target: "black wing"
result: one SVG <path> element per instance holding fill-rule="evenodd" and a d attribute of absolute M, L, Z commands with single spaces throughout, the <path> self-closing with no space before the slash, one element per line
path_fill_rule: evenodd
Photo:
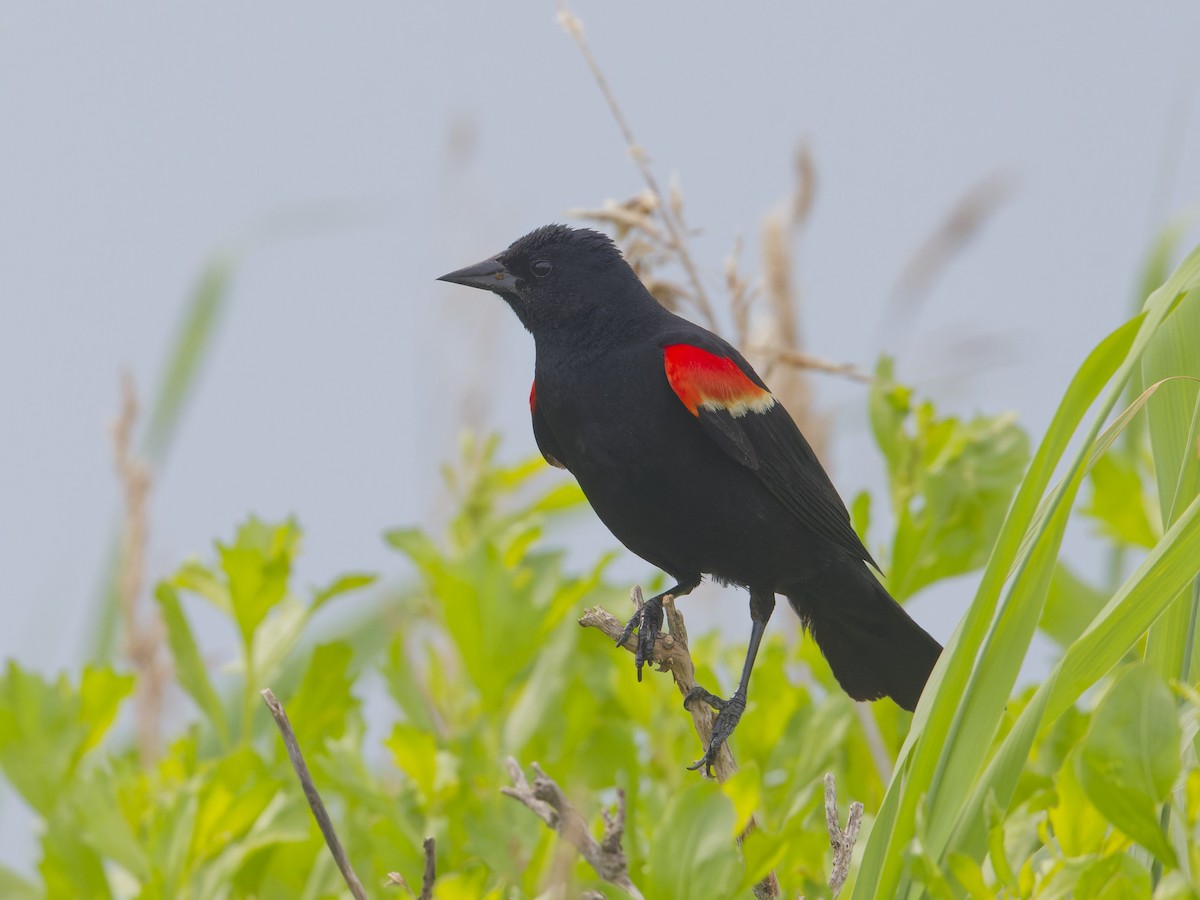
<path fill-rule="evenodd" d="M 817 457 L 788 412 L 773 396 L 746 360 L 731 345 L 695 326 L 663 338 L 665 372 L 669 385 L 713 441 L 734 460 L 756 472 L 761 481 L 792 515 L 814 532 L 858 558 L 878 567 L 851 526 L 849 513 Z"/>

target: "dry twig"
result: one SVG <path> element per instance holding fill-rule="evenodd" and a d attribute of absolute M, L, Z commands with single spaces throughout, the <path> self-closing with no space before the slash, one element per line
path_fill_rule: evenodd
<path fill-rule="evenodd" d="M 531 785 L 527 780 L 520 764 L 510 756 L 506 761 L 506 768 L 514 786 L 501 788 L 501 792 L 523 804 L 561 837 L 576 848 L 601 879 L 617 886 L 633 897 L 643 900 L 643 895 L 629 878 L 626 858 L 621 843 L 624 831 L 625 815 L 625 803 L 624 792 L 618 788 L 615 814 L 602 810 L 604 829 L 603 838 L 597 842 L 580 813 L 573 807 L 560 787 L 535 762 L 531 765 L 536 777 Z"/>
<path fill-rule="evenodd" d="M 663 606 L 668 632 L 660 636 L 655 646 L 651 662 L 661 670 L 670 672 L 681 695 L 685 697 L 696 687 L 695 670 L 688 648 L 687 633 L 683 618 L 671 596 L 663 597 Z M 600 607 L 586 609 L 579 621 L 580 626 L 597 628 L 615 642 L 621 636 L 625 624 Z M 703 746 L 708 746 L 717 714 L 707 703 L 693 701 L 687 707 Z M 727 744 L 723 744 L 713 765 L 715 780 L 723 783 L 738 770 Z M 638 609 L 643 604 L 641 587 L 635 587 L 631 592 L 631 598 Z M 636 652 L 637 636 L 633 633 L 622 646 L 631 653 Z"/>
<path fill-rule="evenodd" d="M 797 255 L 794 240 L 808 222 L 816 190 L 815 167 L 807 144 L 802 142 L 796 148 L 794 157 L 795 183 L 793 193 L 782 210 L 765 217 L 761 233 L 765 303 L 765 317 L 754 330 L 775 348 L 775 352 L 763 355 L 759 360 L 763 377 L 771 382 L 773 392 L 783 403 L 820 458 L 826 458 L 830 418 L 817 408 L 808 372 L 815 367 L 808 365 L 802 352 L 804 342 L 798 315 L 801 299 L 796 283 Z M 841 373 L 850 367 L 831 365 L 821 367 L 823 371 L 835 370 Z M 778 371 L 780 362 L 788 362 L 788 368 Z"/>
<path fill-rule="evenodd" d="M 833 852 L 833 865 L 829 880 L 831 897 L 836 899 L 848 875 L 854 848 L 861 825 L 864 808 L 862 802 L 854 801 L 849 804 L 847 825 L 844 830 L 840 827 L 837 807 L 835 781 L 832 773 L 827 773 L 824 777 L 826 821 L 831 845 Z"/>
<path fill-rule="evenodd" d="M 167 666 L 162 657 L 163 631 L 161 619 L 152 612 L 147 618 L 139 607 L 145 577 L 146 553 L 148 542 L 148 496 L 152 480 L 148 466 L 135 452 L 133 437 L 138 414 L 136 389 L 131 375 L 126 371 L 121 378 L 121 410 L 111 429 L 115 467 L 122 489 L 124 513 L 116 588 L 122 618 L 124 653 L 138 674 L 135 710 L 135 727 L 139 757 L 144 765 L 157 757 L 160 741 L 159 730 L 166 682 Z"/>
<path fill-rule="evenodd" d="M 367 900 L 367 895 L 352 866 L 342 846 L 332 822 L 313 781 L 283 706 L 270 689 L 264 689 L 260 693 L 273 716 L 280 732 L 288 755 L 310 807 L 332 855 L 353 897 L 357 900 Z M 426 874 L 430 872 L 432 847 L 432 839 L 426 841 Z M 426 896 L 423 890 L 422 897 Z"/>
<path fill-rule="evenodd" d="M 794 349 L 769 345 L 752 345 L 747 349 L 750 354 L 771 358 L 781 363 L 801 369 L 806 369 L 841 376 L 853 381 L 869 384 L 873 380 L 871 375 L 852 363 L 836 363 L 818 356 Z"/>
<path fill-rule="evenodd" d="M 565 0 L 560 0 L 558 19 L 559 23 L 576 44 L 601 92 L 626 143 L 629 152 L 648 187 L 658 202 L 660 218 L 669 236 L 669 244 L 688 278 L 691 289 L 690 299 L 709 327 L 716 330 L 716 319 L 685 241 L 686 228 L 682 219 L 682 206 L 677 188 L 673 186 L 669 196 L 660 189 L 643 147 L 637 142 L 612 90 L 592 54 L 584 37 L 582 21 L 570 10 Z M 667 204 L 662 202 L 666 196 Z"/>
<path fill-rule="evenodd" d="M 436 840 L 432 837 L 427 837 L 423 843 L 423 848 L 425 860 L 421 891 L 415 900 L 432 900 L 432 894 L 436 876 Z M 387 886 L 397 886 L 405 888 L 412 897 L 413 893 L 407 882 L 399 872 L 389 872 Z"/>
<path fill-rule="evenodd" d="M 669 671 L 681 695 L 685 697 L 696 687 L 695 670 L 688 647 L 687 632 L 683 617 L 672 596 L 663 597 L 663 608 L 668 632 L 660 636 L 654 647 L 651 662 L 662 671 Z M 620 638 L 624 630 L 624 624 L 599 606 L 586 609 L 579 621 L 580 626 L 597 628 L 614 641 Z M 707 703 L 693 702 L 686 707 L 692 717 L 694 726 L 703 747 L 708 747 L 717 714 Z M 721 746 L 713 766 L 715 780 L 720 783 L 736 774 L 737 767 L 727 743 Z M 753 887 L 756 900 L 773 900 L 783 895 L 774 872 L 770 872 Z M 631 591 L 631 599 L 637 609 L 644 603 L 641 587 L 635 586 Z M 622 646 L 631 653 L 636 651 L 637 635 L 631 635 Z M 756 826 L 752 817 L 745 832 L 748 833 Z M 739 836 L 739 845 L 745 835 Z"/>

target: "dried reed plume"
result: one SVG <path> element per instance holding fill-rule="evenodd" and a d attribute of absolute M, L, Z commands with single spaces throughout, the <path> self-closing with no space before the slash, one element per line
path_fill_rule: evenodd
<path fill-rule="evenodd" d="M 148 539 L 148 497 L 152 479 L 147 465 L 133 450 L 133 436 L 138 414 L 138 402 L 133 378 L 126 372 L 121 376 L 121 410 L 111 429 L 115 468 L 121 486 L 124 508 L 119 562 L 116 586 L 123 627 L 123 652 L 138 676 L 134 708 L 136 740 L 140 759 L 146 765 L 157 757 L 160 747 L 160 727 L 168 668 L 162 654 L 164 635 L 162 620 L 155 611 L 145 612 L 139 607 L 144 585 Z"/>

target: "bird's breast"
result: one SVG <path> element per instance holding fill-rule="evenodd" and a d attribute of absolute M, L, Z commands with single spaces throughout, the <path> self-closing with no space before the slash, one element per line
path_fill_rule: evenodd
<path fill-rule="evenodd" d="M 628 467 L 661 448 L 664 416 L 679 412 L 668 406 L 667 388 L 660 361 L 658 369 L 618 356 L 614 359 L 593 361 L 585 365 L 538 368 L 536 379 L 538 407 L 567 458 L 562 461 L 579 477 L 593 467 Z"/>

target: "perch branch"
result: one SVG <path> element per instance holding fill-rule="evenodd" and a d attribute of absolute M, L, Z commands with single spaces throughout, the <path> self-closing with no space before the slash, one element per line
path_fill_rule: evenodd
<path fill-rule="evenodd" d="M 643 895 L 628 877 L 626 857 L 621 845 L 625 821 L 625 803 L 624 792 L 618 788 L 615 814 L 603 810 L 604 831 L 602 839 L 597 843 L 580 813 L 572 806 L 560 787 L 535 762 L 531 765 L 535 775 L 532 784 L 527 780 L 520 764 L 510 756 L 506 761 L 506 767 L 514 786 L 501 788 L 504 794 L 523 804 L 561 837 L 576 848 L 601 879 L 617 886 L 633 897 L 644 900 Z"/>
<path fill-rule="evenodd" d="M 854 848 L 861 825 L 864 808 L 862 803 L 857 801 L 851 802 L 849 806 L 847 824 L 844 830 L 840 827 L 837 807 L 835 781 L 832 773 L 826 773 L 824 777 L 826 821 L 831 845 L 833 852 L 833 865 L 829 880 L 829 886 L 832 898 L 836 899 L 848 875 Z"/>
<path fill-rule="evenodd" d="M 662 599 L 668 633 L 659 636 L 650 661 L 661 670 L 670 672 L 681 695 L 685 697 L 696 686 L 695 669 L 688 648 L 687 633 L 683 617 L 670 595 Z M 625 624 L 600 607 L 586 609 L 579 620 L 580 626 L 596 628 L 615 642 L 623 634 Z M 705 703 L 692 703 L 687 707 L 703 746 L 707 746 L 718 714 Z M 727 744 L 723 744 L 713 767 L 715 777 L 718 782 L 724 782 L 738 770 Z M 634 587 L 630 597 L 639 609 L 643 602 L 641 587 Z M 622 646 L 631 653 L 636 651 L 637 635 L 631 635 Z"/>
<path fill-rule="evenodd" d="M 654 647 L 651 662 L 662 671 L 669 671 L 681 695 L 685 697 L 696 687 L 695 670 L 688 647 L 688 638 L 683 616 L 674 602 L 674 598 L 669 595 L 663 598 L 663 606 L 668 633 L 660 636 Z M 624 630 L 623 623 L 599 606 L 586 609 L 579 621 L 580 626 L 596 628 L 614 641 L 620 638 Z M 706 703 L 691 703 L 686 707 L 693 720 L 693 724 L 703 746 L 708 746 L 717 714 Z M 736 773 L 737 767 L 727 743 L 723 744 L 713 765 L 715 781 L 724 782 Z M 753 887 L 756 900 L 771 900 L 783 896 L 774 872 L 770 872 Z M 638 609 L 644 604 L 643 595 L 640 587 L 636 586 L 631 590 L 631 600 Z M 637 636 L 632 634 L 621 646 L 631 653 L 636 652 Z M 752 817 L 746 829 L 747 833 L 756 826 Z M 744 833 L 738 840 L 740 846 Z"/>
<path fill-rule="evenodd" d="M 353 897 L 357 900 L 367 900 L 367 895 L 352 866 L 343 848 L 327 811 L 313 781 L 283 706 L 270 689 L 263 689 L 261 694 L 277 725 L 289 757 L 310 807 L 335 861 Z M 426 872 L 429 873 L 431 843 L 426 841 Z M 423 890 L 422 897 L 426 896 Z"/>

